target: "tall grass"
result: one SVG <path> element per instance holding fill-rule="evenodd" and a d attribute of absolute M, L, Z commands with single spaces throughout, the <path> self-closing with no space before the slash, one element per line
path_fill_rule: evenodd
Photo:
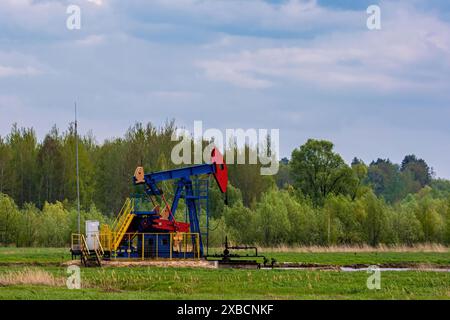
<path fill-rule="evenodd" d="M 50 273 L 44 270 L 36 268 L 26 268 L 19 271 L 11 271 L 1 274 L 0 275 L 0 286 L 23 285 L 34 285 L 57 286 L 62 286 L 66 283 L 64 278 L 56 277 Z"/>

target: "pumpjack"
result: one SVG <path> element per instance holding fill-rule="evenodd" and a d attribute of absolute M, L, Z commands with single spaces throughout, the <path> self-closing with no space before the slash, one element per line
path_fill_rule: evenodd
<path fill-rule="evenodd" d="M 209 177 L 213 176 L 221 192 L 226 194 L 228 181 L 228 169 L 220 152 L 215 147 L 211 153 L 211 161 L 208 163 L 145 174 L 143 166 L 138 166 L 132 178 L 133 185 L 143 187 L 143 192 L 134 195 L 127 199 L 122 209 L 112 225 L 102 225 L 99 230 L 88 230 L 88 223 L 86 227 L 86 236 L 76 234 L 72 235 L 72 256 L 80 255 L 85 264 L 101 264 L 100 260 L 126 258 L 130 259 L 163 258 L 200 258 L 205 256 L 204 244 L 208 248 L 208 224 L 209 208 L 208 201 Z M 165 182 L 174 183 L 174 195 L 170 205 L 166 199 L 165 193 L 160 186 Z M 181 204 L 180 200 L 184 200 L 184 221 L 179 221 L 175 218 L 183 215 L 177 214 Z"/>
<path fill-rule="evenodd" d="M 221 192 L 226 194 L 228 182 L 228 169 L 220 152 L 215 147 L 211 153 L 210 163 L 196 165 L 151 173 L 145 173 L 143 166 L 137 166 L 131 183 L 144 191 L 134 194 L 128 198 L 114 222 L 110 225 L 105 224 L 100 227 L 98 221 L 86 221 L 86 235 L 72 234 L 71 256 L 80 256 L 83 263 L 87 266 L 100 266 L 103 260 L 114 259 L 156 259 L 160 258 L 179 259 L 202 258 L 218 261 L 220 267 L 235 267 L 258 268 L 262 265 L 257 259 L 262 258 L 265 267 L 268 261 L 264 256 L 258 255 L 257 247 L 243 246 L 230 246 L 226 237 L 223 253 L 210 255 L 204 247 L 208 248 L 209 184 L 209 177 L 213 176 Z M 161 185 L 167 182 L 174 184 L 173 201 L 169 204 Z M 178 211 L 183 210 L 179 207 L 184 207 L 184 219 L 180 222 Z M 230 251 L 247 250 L 246 255 L 240 255 Z M 254 254 L 248 254 L 249 250 L 254 250 Z"/>
<path fill-rule="evenodd" d="M 175 252 L 170 246 L 170 238 L 173 238 L 172 242 L 180 241 L 185 234 L 190 234 L 193 242 L 193 247 L 197 247 L 199 257 L 204 257 L 204 238 L 208 236 L 208 230 L 201 230 L 199 218 L 201 214 L 200 202 L 205 203 L 204 208 L 206 221 L 208 217 L 208 180 L 201 180 L 197 177 L 213 175 L 221 193 L 226 193 L 228 181 L 228 169 L 220 152 L 215 147 L 211 153 L 211 163 L 197 165 L 146 174 L 145 175 L 143 167 L 137 167 L 133 179 L 133 185 L 144 185 L 145 195 L 155 204 L 154 198 L 160 196 L 165 206 L 162 211 L 157 204 L 152 211 L 140 211 L 137 205 L 133 211 L 134 217 L 126 233 L 149 234 L 141 238 L 148 243 L 147 248 L 153 248 L 158 250 L 158 257 L 168 258 L 171 251 L 173 258 L 190 256 L 196 252 L 189 253 L 182 250 Z M 175 180 L 175 188 L 174 197 L 171 205 L 168 204 L 163 191 L 158 184 L 162 182 Z M 184 199 L 186 209 L 185 222 L 176 221 L 175 217 L 181 199 Z M 157 242 L 155 247 L 153 243 Z"/>

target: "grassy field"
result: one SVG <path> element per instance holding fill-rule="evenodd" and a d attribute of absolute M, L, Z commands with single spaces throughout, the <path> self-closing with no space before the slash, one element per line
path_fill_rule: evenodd
<path fill-rule="evenodd" d="M 310 264 L 314 264 L 335 265 L 339 266 L 361 264 L 409 264 L 424 264 L 443 265 L 450 266 L 450 251 L 444 252 L 405 252 L 375 251 L 371 252 L 363 251 L 359 252 L 356 250 L 353 252 L 292 252 L 286 251 L 280 252 L 266 251 L 271 249 L 267 249 L 261 253 L 269 258 L 273 258 L 280 263 L 287 262 L 292 262 Z M 0 265 L 22 264 L 31 265 L 45 265 L 52 264 L 57 265 L 63 262 L 71 259 L 68 248 L 10 248 L 0 247 Z"/>
<path fill-rule="evenodd" d="M 450 299 L 450 272 L 398 271 L 381 272 L 381 290 L 369 290 L 366 285 L 368 275 L 365 271 L 353 272 L 304 270 L 239 270 L 145 267 L 81 268 L 82 290 L 70 290 L 65 287 L 66 268 L 58 264 L 71 258 L 67 249 L 0 248 L 0 299 L 253 299 L 439 299 Z M 279 252 L 268 252 L 267 256 L 273 257 L 282 262 L 296 262 L 341 265 L 364 264 L 407 263 L 428 264 L 444 266 L 450 266 L 450 252 L 323 252 L 319 253 Z"/>
<path fill-rule="evenodd" d="M 32 264 L 59 264 L 63 262 L 72 259 L 68 248 L 26 248 L 4 247 L 0 247 L 0 265 L 11 264 L 15 263 Z"/>

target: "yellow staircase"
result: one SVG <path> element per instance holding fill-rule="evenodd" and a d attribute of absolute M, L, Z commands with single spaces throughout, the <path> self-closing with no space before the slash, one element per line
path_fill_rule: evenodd
<path fill-rule="evenodd" d="M 131 223 L 135 215 L 133 212 L 134 204 L 132 200 L 128 198 L 125 202 L 119 214 L 115 220 L 111 227 L 111 251 L 116 251 L 121 242 Z"/>
<path fill-rule="evenodd" d="M 80 240 L 81 258 L 82 262 L 86 265 L 87 265 L 90 255 L 90 252 L 85 238 L 84 235 L 80 235 Z"/>
<path fill-rule="evenodd" d="M 99 239 L 97 235 L 96 237 L 97 243 L 94 248 L 89 248 L 87 244 L 86 237 L 85 239 L 84 235 L 79 235 L 80 237 L 81 260 L 85 266 L 89 266 L 94 265 L 101 266 L 101 263 L 104 253 L 103 247 L 102 247 Z"/>

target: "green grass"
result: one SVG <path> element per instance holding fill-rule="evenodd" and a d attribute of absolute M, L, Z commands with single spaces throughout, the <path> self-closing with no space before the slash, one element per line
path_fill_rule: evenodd
<path fill-rule="evenodd" d="M 365 271 L 351 272 L 304 270 L 248 270 L 169 268 L 154 267 L 82 268 L 81 275 L 83 288 L 79 290 L 69 290 L 62 285 L 67 277 L 66 270 L 60 263 L 70 259 L 69 249 L 51 248 L 0 248 L 0 283 L 3 276 L 28 269 L 46 271 L 56 278 L 61 279 L 61 286 L 18 284 L 0 286 L 0 299 L 248 299 L 252 300 L 267 299 L 450 299 L 450 272 L 425 272 L 415 271 L 381 272 L 381 290 L 368 290 L 366 284 L 368 275 Z M 345 253 L 278 253 L 272 252 L 264 254 L 281 262 L 297 262 L 333 265 L 372 264 L 409 264 L 413 263 L 422 264 L 450 265 L 450 253 L 411 252 Z"/>
<path fill-rule="evenodd" d="M 67 261 L 71 259 L 69 248 L 26 248 L 4 247 L 0 247 L 0 265 L 5 264 L 11 263 L 42 264 L 50 264 L 48 263 L 58 264 L 62 262 Z"/>
<path fill-rule="evenodd" d="M 410 264 L 428 264 L 445 265 L 450 266 L 450 252 L 353 252 L 355 253 L 339 252 L 299 253 L 292 252 L 261 252 L 262 255 L 275 259 L 279 262 L 291 262 L 311 264 L 311 263 L 329 265 L 336 265 L 340 266 L 358 264 L 401 264 L 405 263 Z M 67 248 L 26 248 L 0 247 L 0 265 L 17 263 L 26 264 L 57 264 L 71 259 L 69 249 Z"/>
<path fill-rule="evenodd" d="M 249 299 L 253 300 L 266 299 L 450 299 L 450 273 L 439 272 L 381 272 L 381 290 L 370 290 L 366 287 L 367 273 L 363 272 L 313 271 L 285 270 L 225 270 L 187 269 L 135 267 L 136 268 L 83 268 L 81 273 L 83 290 L 71 290 L 61 287 L 18 285 L 2 287 L 0 291 L 0 299 Z M 66 277 L 65 269 L 60 267 L 34 267 L 44 269 L 57 277 Z M 10 270 L 5 267 L 0 267 L 0 275 Z"/>

